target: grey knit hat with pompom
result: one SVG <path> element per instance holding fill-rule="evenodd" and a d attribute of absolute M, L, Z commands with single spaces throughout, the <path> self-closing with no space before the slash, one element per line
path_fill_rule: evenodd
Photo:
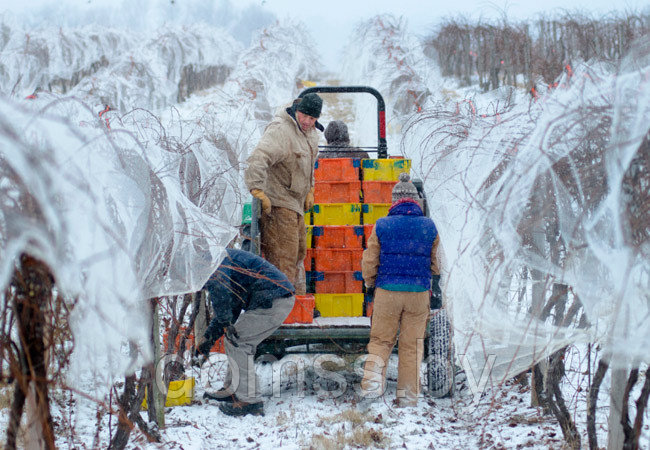
<path fill-rule="evenodd" d="M 394 187 L 392 191 L 392 201 L 395 202 L 407 198 L 417 200 L 419 196 L 417 189 L 414 184 L 410 181 L 410 177 L 408 173 L 403 172 L 399 176 L 399 181 Z"/>

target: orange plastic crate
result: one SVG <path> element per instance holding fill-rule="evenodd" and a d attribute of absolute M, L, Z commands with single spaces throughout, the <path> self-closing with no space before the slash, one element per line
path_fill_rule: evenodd
<path fill-rule="evenodd" d="M 313 231 L 313 236 L 314 248 L 362 248 L 364 231 L 364 227 L 360 226 L 340 226 L 333 225 L 329 226 L 314 226 Z"/>
<path fill-rule="evenodd" d="M 312 269 L 312 260 L 314 256 L 313 249 L 307 247 L 306 252 L 306 256 L 304 260 L 304 266 L 306 271 L 311 271 Z"/>
<path fill-rule="evenodd" d="M 314 272 L 315 278 L 315 293 L 322 293 L 362 293 L 363 281 L 360 271 L 322 272 Z"/>
<path fill-rule="evenodd" d="M 367 243 L 372 233 L 373 227 L 374 229 L 374 224 L 365 224 L 367 225 L 363 225 L 365 242 L 365 246 L 367 247 Z"/>
<path fill-rule="evenodd" d="M 372 315 L 373 310 L 374 300 L 373 298 L 366 295 L 364 298 L 364 316 L 369 317 L 373 316 Z"/>
<path fill-rule="evenodd" d="M 210 351 L 212 353 L 225 353 L 224 340 L 223 336 L 215 342 Z M 194 336 L 192 331 L 188 337 L 186 341 L 186 350 L 189 350 L 194 344 Z M 181 334 L 185 332 L 186 327 L 180 327 L 179 334 L 176 338 L 176 348 L 178 348 L 180 341 Z M 167 347 L 168 339 L 168 330 L 163 331 L 163 344 L 165 350 Z"/>
<path fill-rule="evenodd" d="M 391 203 L 392 199 L 392 191 L 396 183 L 393 181 L 362 181 L 363 203 Z"/>
<path fill-rule="evenodd" d="M 210 351 L 212 353 L 225 353 L 224 337 L 222 335 L 215 343 L 212 347 Z"/>
<path fill-rule="evenodd" d="M 181 326 L 175 340 L 175 346 L 174 350 L 178 349 L 180 345 L 181 335 L 184 334 L 187 327 Z M 192 331 L 185 342 L 185 350 L 189 350 L 194 343 L 194 336 Z M 163 332 L 163 347 L 166 352 L 168 344 L 169 338 L 169 329 L 165 329 Z"/>
<path fill-rule="evenodd" d="M 287 324 L 298 323 L 313 323 L 313 313 L 315 305 L 315 297 L 310 294 L 306 295 L 296 295 L 296 297 L 293 309 L 283 323 Z"/>
<path fill-rule="evenodd" d="M 314 252 L 315 270 L 318 271 L 361 271 L 361 261 L 363 249 L 341 249 L 317 248 L 311 250 Z"/>
<path fill-rule="evenodd" d="M 359 203 L 361 191 L 361 182 L 357 180 L 358 181 L 317 181 L 315 184 L 315 190 L 314 195 L 315 203 L 323 204 L 324 203 Z"/>
<path fill-rule="evenodd" d="M 355 181 L 360 179 L 361 159 L 341 158 L 325 158 L 316 160 L 314 175 L 316 181 Z"/>

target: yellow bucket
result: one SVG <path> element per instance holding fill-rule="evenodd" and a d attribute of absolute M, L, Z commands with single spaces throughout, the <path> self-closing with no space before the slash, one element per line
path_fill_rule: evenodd
<path fill-rule="evenodd" d="M 193 377 L 184 380 L 170 381 L 165 404 L 165 407 L 188 405 L 193 401 L 194 397 L 195 378 Z M 143 401 L 142 407 L 143 411 L 147 409 L 147 392 Z"/>

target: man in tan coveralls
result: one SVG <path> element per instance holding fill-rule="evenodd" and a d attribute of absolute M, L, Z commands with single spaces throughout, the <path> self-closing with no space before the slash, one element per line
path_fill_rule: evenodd
<path fill-rule="evenodd" d="M 317 121 L 322 109 L 322 98 L 314 93 L 310 93 L 279 110 L 273 120 L 267 127 L 260 141 L 247 161 L 248 167 L 245 172 L 245 182 L 252 195 L 261 201 L 262 213 L 260 218 L 261 248 L 264 257 L 284 273 L 295 287 L 297 296 L 306 293 L 305 278 L 298 276 L 306 254 L 306 232 L 303 213 L 312 208 L 314 201 L 314 167 L 318 152 L 319 130 L 323 132 L 323 127 Z"/>

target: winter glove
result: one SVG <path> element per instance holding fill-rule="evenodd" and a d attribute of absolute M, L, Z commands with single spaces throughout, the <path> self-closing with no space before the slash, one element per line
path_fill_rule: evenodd
<path fill-rule="evenodd" d="M 304 206 L 304 211 L 306 212 L 310 210 L 314 205 L 314 195 L 315 189 L 313 186 L 310 191 L 307 195 L 305 199 Z"/>
<path fill-rule="evenodd" d="M 226 327 L 230 325 L 229 323 L 222 323 L 218 322 L 213 319 L 204 334 L 204 339 L 209 342 L 213 343 L 217 341 L 224 333 Z"/>
<path fill-rule="evenodd" d="M 214 342 L 209 341 L 211 340 L 206 340 L 195 349 L 195 357 L 198 357 L 197 358 L 201 355 L 208 356 Z"/>
<path fill-rule="evenodd" d="M 253 189 L 250 191 L 252 196 L 260 200 L 262 207 L 263 212 L 268 215 L 272 214 L 271 213 L 271 202 L 270 200 L 264 192 L 260 189 Z"/>
<path fill-rule="evenodd" d="M 217 322 L 213 320 L 208 327 L 205 332 L 203 338 L 204 339 L 202 343 L 196 347 L 195 352 L 195 356 L 203 355 L 208 356 L 210 350 L 214 344 L 224 333 L 226 328 L 229 324 Z"/>

